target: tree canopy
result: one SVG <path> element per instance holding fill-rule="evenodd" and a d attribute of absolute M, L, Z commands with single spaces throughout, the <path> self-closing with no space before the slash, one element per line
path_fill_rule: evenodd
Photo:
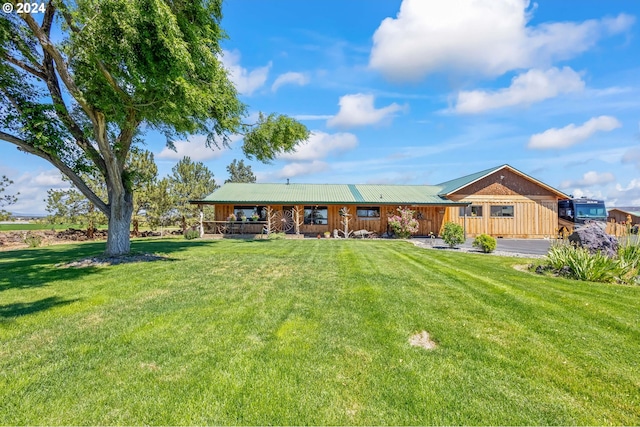
<path fill-rule="evenodd" d="M 245 165 L 244 160 L 240 160 L 234 159 L 227 167 L 226 169 L 229 174 L 229 178 L 224 183 L 256 183 L 256 177 L 253 172 L 250 165 Z"/>
<path fill-rule="evenodd" d="M 16 203 L 17 199 L 16 195 L 3 194 L 6 190 L 7 187 L 14 183 L 9 178 L 3 175 L 0 179 L 0 220 L 4 220 L 11 217 L 11 213 L 5 210 L 4 207 Z"/>
<path fill-rule="evenodd" d="M 218 186 L 215 181 L 213 173 L 201 162 L 193 162 L 189 157 L 185 157 L 172 168 L 172 174 L 169 178 L 168 192 L 175 205 L 175 208 L 181 220 L 183 232 L 186 228 L 187 220 L 191 220 L 197 217 L 199 210 L 198 206 L 189 203 L 190 200 L 201 200 L 215 190 Z"/>
<path fill-rule="evenodd" d="M 141 129 L 155 130 L 165 135 L 169 145 L 192 134 L 206 134 L 208 145 L 216 147 L 228 146 L 232 134 L 244 135 L 243 152 L 247 157 L 269 162 L 282 152 L 289 152 L 309 136 L 306 127 L 287 116 L 260 113 L 257 123 L 244 123 L 249 109 L 240 99 L 222 64 L 220 42 L 226 36 L 220 25 L 222 14 L 222 0 L 55 0 L 48 0 L 44 14 L 0 14 L 0 125 L 0 139 L 16 145 L 19 149 L 45 159 L 61 171 L 110 220 L 106 254 L 115 255 L 129 252 L 129 228 L 133 207 L 132 179 L 125 165 L 130 151 L 136 145 Z M 108 197 L 104 198 L 94 192 L 82 177 L 83 172 L 95 173 L 106 184 Z"/>

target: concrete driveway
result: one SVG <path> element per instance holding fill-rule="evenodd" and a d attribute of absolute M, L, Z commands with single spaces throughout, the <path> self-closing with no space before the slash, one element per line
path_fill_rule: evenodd
<path fill-rule="evenodd" d="M 553 240 L 537 239 L 513 239 L 499 238 L 497 241 L 497 245 L 496 250 L 502 252 L 515 253 L 527 255 L 546 255 Z M 431 239 L 429 238 L 415 238 L 412 240 L 417 240 L 422 242 L 427 245 L 440 246 L 449 246 L 440 238 Z M 473 239 L 467 239 L 465 243 L 458 246 L 463 248 L 474 249 L 472 245 Z"/>

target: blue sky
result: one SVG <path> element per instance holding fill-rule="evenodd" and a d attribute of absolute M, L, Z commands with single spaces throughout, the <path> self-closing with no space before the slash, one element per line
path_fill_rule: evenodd
<path fill-rule="evenodd" d="M 640 205 L 640 2 L 587 0 L 576 2 L 507 0 L 299 1 L 234 0 L 225 2 L 223 25 L 228 34 L 223 60 L 253 118 L 259 111 L 283 113 L 299 119 L 313 132 L 308 142 L 269 165 L 249 161 L 260 182 L 357 183 L 433 184 L 506 163 L 570 195 L 604 198 L 610 206 Z M 20 191 L 19 203 L 10 207 L 13 212 L 44 213 L 46 189 L 64 187 L 58 172 L 43 160 L 16 151 L 12 145 L 0 141 L 0 172 L 15 181 L 7 192 Z M 221 184 L 227 177 L 225 167 L 235 158 L 243 158 L 239 138 L 231 150 L 213 151 L 204 147 L 204 137 L 198 136 L 177 143 L 177 153 L 165 149 L 163 137 L 149 132 L 145 137 L 148 149 L 154 152 L 161 176 L 169 174 L 173 165 L 185 155 L 207 164 Z"/>

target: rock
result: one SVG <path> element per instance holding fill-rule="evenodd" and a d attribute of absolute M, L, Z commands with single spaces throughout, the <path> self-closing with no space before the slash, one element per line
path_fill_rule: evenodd
<path fill-rule="evenodd" d="M 606 233 L 599 225 L 591 224 L 578 229 L 567 238 L 570 242 L 582 247 L 586 248 L 593 254 L 600 252 L 609 257 L 615 257 L 617 254 L 618 246 L 618 242 L 616 238 Z"/>

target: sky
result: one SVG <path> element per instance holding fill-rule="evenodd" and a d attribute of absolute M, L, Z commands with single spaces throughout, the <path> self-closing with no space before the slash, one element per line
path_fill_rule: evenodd
<path fill-rule="evenodd" d="M 640 2 L 633 0 L 530 1 L 520 0 L 270 0 L 229 0 L 224 3 L 222 25 L 227 33 L 222 60 L 248 109 L 250 121 L 258 112 L 287 114 L 306 124 L 312 135 L 294 153 L 284 154 L 270 164 L 248 161 L 260 182 L 337 183 L 435 184 L 506 163 L 572 196 L 603 198 L 609 207 L 640 205 Z M 0 172 L 14 181 L 6 193 L 19 193 L 19 202 L 8 209 L 15 213 L 45 214 L 46 190 L 67 187 L 54 167 L 37 157 L 18 152 L 14 146 L 0 140 Z M 207 165 L 220 185 L 227 178 L 226 167 L 234 159 L 243 159 L 240 136 L 229 149 L 215 150 L 204 147 L 205 136 L 194 135 L 187 141 L 177 141 L 175 152 L 166 148 L 164 136 L 150 132 L 144 135 L 146 147 L 154 153 L 161 177 L 170 174 L 172 168 L 184 155 Z"/>

